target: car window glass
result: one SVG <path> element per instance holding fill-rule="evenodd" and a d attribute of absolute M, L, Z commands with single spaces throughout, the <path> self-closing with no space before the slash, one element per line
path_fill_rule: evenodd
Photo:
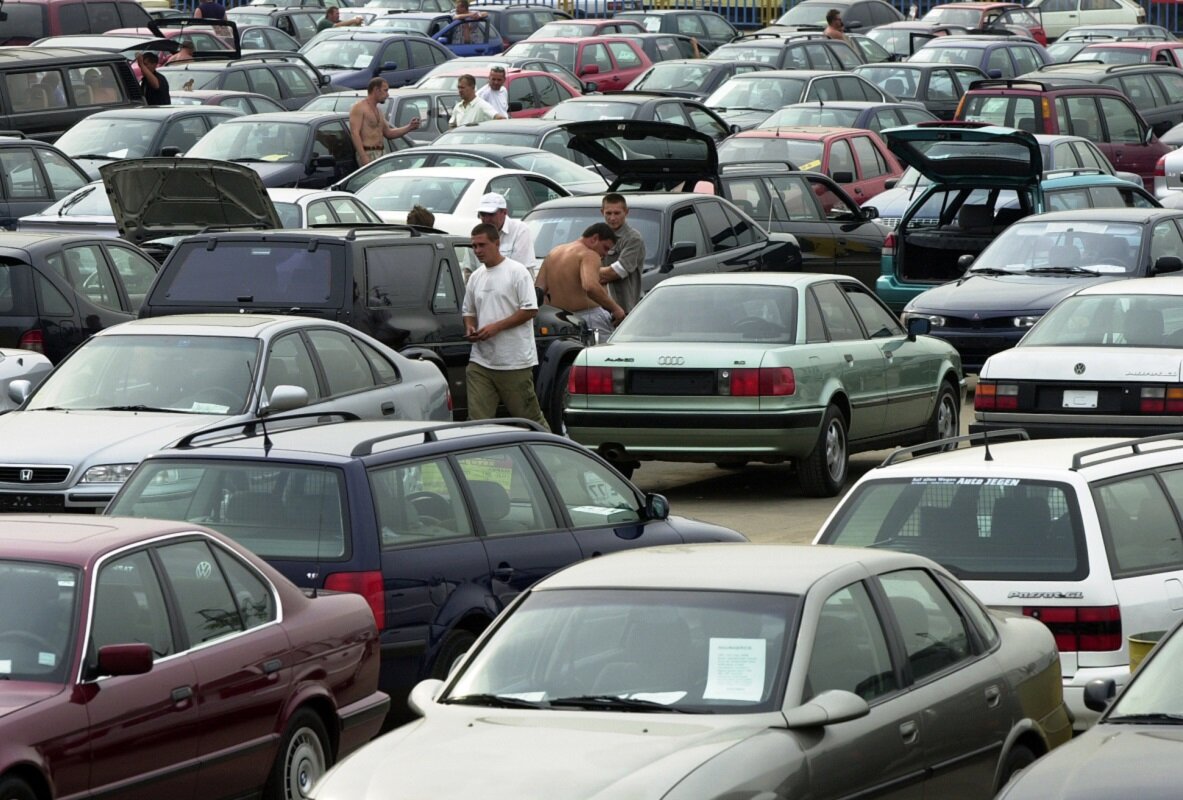
<path fill-rule="evenodd" d="M 979 600 L 956 581 L 948 580 L 941 576 L 940 584 L 963 608 L 971 626 L 976 629 L 987 649 L 992 648 L 999 640 L 999 634 L 989 613 Z"/>
<path fill-rule="evenodd" d="M 255 68 L 247 71 L 252 90 L 272 98 L 278 99 L 283 96 L 275 76 L 269 68 Z"/>
<path fill-rule="evenodd" d="M 126 89 L 116 75 L 113 66 L 106 64 L 95 65 L 66 70 L 77 105 L 101 105 L 123 103 L 126 99 Z"/>
<path fill-rule="evenodd" d="M 840 69 L 849 70 L 858 66 L 863 62 L 850 46 L 845 44 L 836 42 L 828 46 L 831 57 L 837 61 Z"/>
<path fill-rule="evenodd" d="M 968 658 L 971 654 L 970 640 L 964 621 L 952 603 L 929 574 L 921 570 L 903 570 L 879 576 L 881 584 L 902 637 L 906 656 L 911 667 L 913 680 L 918 682 L 929 676 L 947 669 Z"/>
<path fill-rule="evenodd" d="M 133 311 L 139 308 L 156 275 L 156 267 L 151 260 L 125 247 L 109 245 L 107 251 L 128 296 Z"/>
<path fill-rule="evenodd" d="M 711 244 L 713 252 L 721 252 L 738 247 L 738 241 L 726 217 L 723 213 L 721 204 L 715 201 L 707 201 L 697 204 L 697 208 L 706 231 L 707 237 Z"/>
<path fill-rule="evenodd" d="M 537 445 L 530 447 L 541 462 L 546 475 L 552 480 L 575 528 L 636 523 L 641 521 L 637 498 L 628 483 L 598 461 L 584 453 L 572 448 L 550 445 Z"/>
<path fill-rule="evenodd" d="M 946 70 L 935 70 L 930 73 L 928 85 L 928 100 L 952 100 L 957 99 L 958 93 L 951 73 Z"/>
<path fill-rule="evenodd" d="M 515 175 L 510 176 L 501 176 L 490 181 L 485 189 L 486 193 L 494 192 L 502 195 L 506 201 L 508 214 L 511 218 L 520 219 L 526 215 L 533 207 L 534 203 L 532 198 L 527 192 L 520 178 Z"/>
<path fill-rule="evenodd" d="M 564 196 L 551 185 L 547 182 L 537 178 L 529 176 L 522 176 L 527 188 L 531 201 L 530 209 L 537 204 Z"/>
<path fill-rule="evenodd" d="M 58 22 L 60 30 L 60 34 L 65 35 L 90 33 L 89 24 L 86 18 L 85 8 L 82 2 L 63 4 L 58 7 Z"/>
<path fill-rule="evenodd" d="M 827 174 L 832 178 L 840 172 L 847 172 L 855 177 L 855 165 L 850 145 L 847 140 L 839 139 L 831 144 Z"/>
<path fill-rule="evenodd" d="M 16 200 L 33 199 L 51 200 L 50 192 L 31 148 L 0 148 L 0 184 L 1 196 Z"/>
<path fill-rule="evenodd" d="M 899 688 L 882 626 L 865 587 L 859 582 L 836 592 L 826 599 L 817 622 L 802 700 L 808 700 L 824 691 L 837 690 L 852 692 L 869 701 Z"/>
<path fill-rule="evenodd" d="M 691 206 L 679 210 L 675 213 L 672 225 L 670 242 L 675 246 L 688 243 L 695 246 L 694 258 L 706 255 L 708 251 L 705 236 L 697 216 Z"/>
<path fill-rule="evenodd" d="M 92 652 L 97 653 L 97 648 L 117 644 L 138 643 L 151 645 L 155 659 L 171 655 L 175 650 L 168 612 L 158 577 L 147 552 L 140 551 L 109 562 L 99 571 L 95 585 L 94 614 L 91 633 Z"/>
<path fill-rule="evenodd" d="M 657 103 L 654 109 L 654 118 L 658 121 L 681 125 L 687 125 L 687 120 L 680 104 L 674 101 Z"/>
<path fill-rule="evenodd" d="M 1088 190 L 1084 188 L 1078 189 L 1067 189 L 1047 193 L 1048 211 L 1072 210 L 1090 207 L 1090 198 Z"/>
<path fill-rule="evenodd" d="M 535 472 L 518 448 L 498 448 L 465 454 L 455 459 L 473 500 L 475 514 L 488 536 L 509 535 L 554 529 L 557 524 Z"/>
<path fill-rule="evenodd" d="M 315 156 L 326 155 L 332 156 L 338 164 L 343 164 L 355 156 L 352 143 L 344 123 L 337 121 L 333 121 L 320 126 L 316 129 L 313 148 Z"/>
<path fill-rule="evenodd" d="M 624 42 L 609 42 L 608 46 L 620 69 L 630 69 L 642 67 L 642 62 L 640 58 L 628 43 Z"/>
<path fill-rule="evenodd" d="M 542 107 L 540 105 L 533 86 L 528 78 L 521 77 L 509 82 L 507 88 L 509 103 L 521 103 L 523 110 Z"/>
<path fill-rule="evenodd" d="M 229 553 L 215 548 L 214 552 L 231 588 L 237 607 L 247 630 L 277 619 L 277 607 L 275 599 L 267 585 L 255 572 Z"/>
<path fill-rule="evenodd" d="M 264 37 L 262 29 L 254 29 L 240 34 L 240 42 L 242 49 L 268 49 L 270 46 Z"/>
<path fill-rule="evenodd" d="M 702 22 L 696 16 L 689 14 L 680 14 L 675 16 L 676 32 L 682 34 L 690 36 L 703 37 L 706 35 L 706 30 Z"/>
<path fill-rule="evenodd" d="M 1090 142 L 1073 142 L 1072 148 L 1082 167 L 1099 169 L 1108 174 L 1113 174 L 1113 169 L 1107 158 Z"/>
<path fill-rule="evenodd" d="M 715 39 L 728 40 L 735 36 L 735 31 L 729 23 L 721 17 L 711 14 L 705 14 L 701 19 L 710 37 Z"/>
<path fill-rule="evenodd" d="M 572 95 L 560 86 L 556 80 L 548 76 L 531 76 L 530 81 L 536 93 L 536 101 L 539 107 L 548 108 L 558 104 Z"/>
<path fill-rule="evenodd" d="M 788 220 L 779 202 L 774 205 L 763 178 L 758 177 L 728 178 L 725 182 L 726 195 L 734 204 L 750 216 L 767 227 L 772 220 Z"/>
<path fill-rule="evenodd" d="M 1183 258 L 1183 243 L 1178 228 L 1172 220 L 1166 220 L 1155 225 L 1152 232 L 1150 250 L 1150 262 L 1152 266 L 1159 258 L 1170 256 Z"/>
<path fill-rule="evenodd" d="M 73 309 L 66 297 L 47 279 L 38 272 L 34 272 L 35 289 L 38 301 L 38 309 L 43 316 L 68 317 L 73 316 Z M 8 268 L 0 269 L 0 314 L 14 311 L 12 288 L 8 283 L 9 277 Z"/>
<path fill-rule="evenodd" d="M 991 75 L 996 69 L 1002 78 L 1007 78 L 1014 77 L 1015 73 L 1011 60 L 1007 52 L 1004 48 L 996 48 L 990 52 L 987 63 L 986 70 Z"/>
<path fill-rule="evenodd" d="M 294 37 L 303 42 L 315 35 L 317 22 L 311 15 L 299 14 L 294 14 L 290 16 L 292 30 L 287 32 L 295 36 Z"/>
<path fill-rule="evenodd" d="M 275 73 L 286 90 L 286 95 L 294 97 L 306 97 L 318 95 L 318 91 L 308 76 L 297 67 L 278 67 Z"/>
<path fill-rule="evenodd" d="M 1043 64 L 1042 60 L 1033 48 L 1025 46 L 1017 46 L 1012 49 L 1011 53 L 1017 66 L 1017 74 L 1023 74 L 1038 70 Z"/>
<path fill-rule="evenodd" d="M 158 547 L 157 552 L 176 601 L 178 615 L 192 647 L 245 629 L 244 621 L 227 584 L 224 574 L 214 558 L 207 544 L 196 540 Z"/>
<path fill-rule="evenodd" d="M 444 260 L 437 279 L 436 286 L 432 301 L 432 310 L 438 313 L 455 312 L 459 307 L 452 266 L 449 260 Z"/>
<path fill-rule="evenodd" d="M 833 283 L 821 283 L 814 286 L 813 291 L 819 305 L 824 323 L 828 331 L 831 340 L 837 341 L 860 340 L 864 339 L 864 334 L 853 311 L 845 299 L 842 291 Z"/>
<path fill-rule="evenodd" d="M 1161 84 L 1165 97 L 1177 99 L 1183 97 L 1183 76 L 1173 72 L 1164 72 L 1154 76 L 1155 80 Z"/>
<path fill-rule="evenodd" d="M 177 147 L 182 155 L 195 144 L 208 130 L 208 125 L 200 115 L 172 121 L 167 127 L 161 142 L 161 153 L 165 147 Z"/>
<path fill-rule="evenodd" d="M 264 377 L 264 389 L 269 399 L 277 386 L 282 385 L 298 386 L 306 391 L 310 402 L 319 401 L 321 395 L 314 365 L 305 343 L 299 334 L 293 333 L 278 338 L 272 344 L 268 355 Z"/>
<path fill-rule="evenodd" d="M 783 51 L 783 64 L 779 68 L 786 69 L 810 69 L 811 66 L 805 50 L 803 46 L 790 46 Z M 760 59 L 762 63 L 769 63 L 776 67 L 775 58 L 776 50 L 761 48 L 759 52 L 769 54 L 772 58 Z M 806 99 L 816 99 L 812 92 Z"/>
<path fill-rule="evenodd" d="M 370 389 L 376 384 L 368 362 L 357 347 L 352 338 L 338 331 L 316 329 L 308 331 L 308 337 L 319 361 L 328 385 L 328 396 L 335 396 Z"/>
<path fill-rule="evenodd" d="M 398 383 L 401 378 L 396 366 L 390 362 L 385 354 L 381 353 L 374 347 L 362 341 L 354 341 L 365 358 L 369 363 L 377 379 L 378 385 L 387 385 Z"/>
<path fill-rule="evenodd" d="M 1073 134 L 1094 141 L 1101 141 L 1102 128 L 1093 96 L 1070 96 L 1060 99 L 1068 119 L 1068 129 L 1061 127 L 1060 132 Z"/>
<path fill-rule="evenodd" d="M 76 291 L 86 297 L 94 304 L 111 309 L 120 309 L 118 294 L 100 247 L 96 245 L 86 245 L 63 249 L 67 278 Z"/>
<path fill-rule="evenodd" d="M 888 170 L 886 162 L 870 138 L 866 136 L 856 136 L 851 138 L 858 161 L 859 169 L 859 175 L 864 179 L 875 177 L 886 174 Z"/>
<path fill-rule="evenodd" d="M 508 12 L 503 14 L 498 25 L 505 33 L 509 37 L 523 38 L 529 36 L 537 27 L 531 14 L 527 12 Z"/>
<path fill-rule="evenodd" d="M 307 223 L 309 226 L 317 224 L 326 224 L 336 222 L 327 202 L 328 201 L 316 201 L 308 205 L 307 210 Z"/>
<path fill-rule="evenodd" d="M 835 79 L 829 78 L 816 79 L 812 83 L 806 100 L 811 101 L 826 102 L 840 100 L 839 93 Z"/>
<path fill-rule="evenodd" d="M 251 88 L 248 84 L 245 70 L 236 70 L 223 73 L 225 78 L 219 88 L 232 91 L 258 91 Z M 215 88 L 212 82 L 204 88 Z M 271 97 L 278 98 L 279 95 L 277 90 Z"/>
<path fill-rule="evenodd" d="M 104 2 L 95 2 L 91 0 L 85 4 L 90 26 L 90 33 L 101 33 L 119 27 L 121 23 L 114 3 Z"/>
<path fill-rule="evenodd" d="M 842 287 L 871 338 L 881 338 L 895 336 L 902 336 L 904 332 L 894 316 L 865 288 L 855 284 L 843 283 Z"/>
<path fill-rule="evenodd" d="M 586 67 L 590 65 L 597 65 L 601 74 L 612 71 L 612 62 L 607 49 L 603 44 L 593 44 L 585 47 L 582 52 L 581 57 L 581 66 Z"/>
<path fill-rule="evenodd" d="M 369 476 L 380 529 L 382 546 L 388 548 L 431 544 L 438 541 L 471 537 L 473 532 L 465 506 L 465 501 L 446 458 L 407 465 L 371 469 Z"/>
<path fill-rule="evenodd" d="M 1057 170 L 1077 168 L 1081 166 L 1077 153 L 1071 142 L 1063 142 L 1055 146 L 1053 154 L 1052 164 L 1045 165 L 1045 169 L 1052 168 Z"/>
<path fill-rule="evenodd" d="M 730 227 L 739 245 L 743 246 L 760 242 L 764 238 L 753 223 L 743 218 L 733 209 L 722 203 L 722 208 L 727 218 Z"/>
<path fill-rule="evenodd" d="M 400 246 L 373 246 L 365 248 L 366 282 L 366 305 L 371 308 L 400 307 L 415 307 L 421 304 L 428 289 L 428 282 L 435 276 L 430 268 L 407 269 L 407 265 L 431 265 L 435 263 L 434 248 L 429 245 L 404 245 Z"/>
<path fill-rule="evenodd" d="M 1127 103 L 1120 99 L 1112 97 L 1100 97 L 1101 114 L 1108 134 L 1107 141 L 1118 143 L 1138 144 L 1142 143 L 1142 128 L 1134 111 Z"/>
<path fill-rule="evenodd" d="M 339 221 L 346 223 L 361 223 L 373 221 L 372 217 L 365 212 L 358 202 L 348 198 L 331 198 L 328 202 Z"/>
<path fill-rule="evenodd" d="M 806 339 L 808 343 L 828 342 L 826 330 L 822 320 L 821 309 L 812 287 L 807 293 L 806 304 Z"/>
<path fill-rule="evenodd" d="M 809 185 L 802 177 L 794 176 L 776 176 L 769 178 L 769 182 L 778 195 L 791 221 L 820 221 L 822 217 Z"/>
<path fill-rule="evenodd" d="M 878 133 L 885 129 L 899 125 L 901 121 L 894 110 L 887 110 L 878 112 L 868 121 L 867 128 Z M 901 124 L 914 124 L 906 120 Z"/>
<path fill-rule="evenodd" d="M 1107 484 L 1093 490 L 1106 543 L 1114 578 L 1134 573 L 1176 571 L 1183 562 L 1183 542 L 1174 510 L 1158 481 L 1151 475 L 1143 475 Z M 1163 481 L 1176 506 L 1183 497 L 1183 471 L 1174 470 L 1162 473 Z"/>

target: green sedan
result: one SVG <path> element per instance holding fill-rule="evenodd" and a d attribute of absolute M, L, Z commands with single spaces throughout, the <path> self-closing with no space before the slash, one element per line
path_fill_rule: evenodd
<path fill-rule="evenodd" d="M 849 453 L 928 441 L 956 435 L 965 385 L 960 359 L 953 347 L 927 335 L 925 320 L 916 320 L 906 332 L 889 309 L 859 282 L 838 275 L 764 273 L 674 276 L 655 286 L 604 344 L 581 351 L 570 370 L 565 420 L 570 438 L 597 450 L 628 476 L 641 460 L 697 461 L 736 465 L 751 461 L 775 463 L 793 458 L 804 492 L 817 496 L 835 496 L 846 480 Z"/>

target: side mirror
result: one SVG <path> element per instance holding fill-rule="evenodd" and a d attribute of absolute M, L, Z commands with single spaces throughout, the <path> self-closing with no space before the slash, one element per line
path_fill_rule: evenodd
<path fill-rule="evenodd" d="M 326 87 L 330 86 L 331 82 L 330 77 L 322 74 L 318 78 L 318 83 L 320 87 Z"/>
<path fill-rule="evenodd" d="M 1175 256 L 1162 256 L 1157 259 L 1153 266 L 1153 273 L 1157 275 L 1160 274 L 1176 272 L 1183 270 L 1183 260 Z"/>
<path fill-rule="evenodd" d="M 1002 78 L 1002 71 L 999 69 L 992 69 L 987 72 L 988 77 L 994 79 Z"/>
<path fill-rule="evenodd" d="M 1152 135 L 1159 137 L 1163 136 L 1167 132 L 1174 126 L 1171 120 L 1163 120 L 1151 126 Z"/>
<path fill-rule="evenodd" d="M 99 649 L 97 660 L 97 676 L 116 676 L 144 674 L 152 670 L 153 664 L 153 653 L 150 645 L 139 643 L 129 643 L 103 646 Z"/>
<path fill-rule="evenodd" d="M 1083 698 L 1085 706 L 1091 711 L 1104 712 L 1116 695 L 1116 685 L 1115 680 L 1111 679 L 1096 679 L 1088 682 L 1084 688 Z"/>
<path fill-rule="evenodd" d="M 278 385 L 271 393 L 268 402 L 259 409 L 258 416 L 263 417 L 302 407 L 308 404 L 308 393 L 304 388 L 292 385 Z"/>
<path fill-rule="evenodd" d="M 879 209 L 874 206 L 866 205 L 861 207 L 862 214 L 864 220 L 872 220 L 877 218 L 881 215 Z"/>
<path fill-rule="evenodd" d="M 973 263 L 976 257 L 972 254 L 963 254 L 957 258 L 957 267 L 964 273 Z"/>
<path fill-rule="evenodd" d="M 907 333 L 909 341 L 914 341 L 917 336 L 922 335 L 927 335 L 931 329 L 931 320 L 919 317 L 909 317 L 907 324 Z"/>
<path fill-rule="evenodd" d="M 884 185 L 885 189 L 892 189 L 896 187 L 899 181 L 898 177 L 886 180 Z"/>
<path fill-rule="evenodd" d="M 649 493 L 645 495 L 644 513 L 646 520 L 664 520 L 668 518 L 670 509 L 668 500 L 664 495 L 653 493 Z"/>
<path fill-rule="evenodd" d="M 692 242 L 677 242 L 671 247 L 667 261 L 669 265 L 695 257 L 697 254 L 697 246 Z"/>
<path fill-rule="evenodd" d="M 11 381 L 8 386 L 8 396 L 10 400 L 19 406 L 24 403 L 27 398 L 31 394 L 32 384 L 29 380 L 22 379 Z"/>
<path fill-rule="evenodd" d="M 740 133 L 742 129 L 740 125 L 736 124 L 729 125 L 729 130 L 731 134 L 735 134 Z"/>
<path fill-rule="evenodd" d="M 435 698 L 444 685 L 444 681 L 437 679 L 428 679 L 420 682 L 413 688 L 408 698 L 408 705 L 411 711 L 422 717 L 426 717 L 435 704 Z"/>
<path fill-rule="evenodd" d="M 398 69 L 397 63 L 393 62 L 386 62 L 381 65 L 380 70 L 381 72 L 394 71 Z"/>
<path fill-rule="evenodd" d="M 848 30 L 852 31 L 861 29 L 863 26 L 863 22 L 856 20 L 852 20 L 848 22 L 844 21 L 844 27 Z"/>
<path fill-rule="evenodd" d="M 583 91 L 586 93 L 593 93 L 598 91 L 598 84 L 594 82 L 588 81 L 583 83 Z"/>
<path fill-rule="evenodd" d="M 600 73 L 599 66 L 595 64 L 590 64 L 592 65 L 587 65 L 582 68 L 579 73 L 580 76 L 587 75 L 595 75 Z"/>
<path fill-rule="evenodd" d="M 519 101 L 512 101 L 508 103 L 508 111 L 511 113 L 521 112 L 524 108 L 523 102 Z"/>
<path fill-rule="evenodd" d="M 869 706 L 865 700 L 852 692 L 841 690 L 831 690 L 822 693 L 813 698 L 806 704 L 789 710 L 785 714 L 789 729 L 816 728 L 860 718 L 869 714 Z"/>
<path fill-rule="evenodd" d="M 838 172 L 834 172 L 831 177 L 836 183 L 843 184 L 848 184 L 853 182 L 854 178 L 853 173 L 849 171 L 840 171 Z"/>
<path fill-rule="evenodd" d="M 181 148 L 176 146 L 168 146 L 161 148 L 160 157 L 173 158 L 181 156 Z"/>
<path fill-rule="evenodd" d="M 324 155 L 316 157 L 313 162 L 313 167 L 320 169 L 330 169 L 334 168 L 336 164 L 334 156 Z"/>

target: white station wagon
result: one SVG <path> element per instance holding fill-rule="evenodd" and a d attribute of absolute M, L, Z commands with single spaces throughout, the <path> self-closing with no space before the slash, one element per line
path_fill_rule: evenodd
<path fill-rule="evenodd" d="M 1112 679 L 1121 687 L 1129 680 L 1128 635 L 1170 629 L 1183 614 L 1183 434 L 1145 439 L 1066 439 L 1027 442 L 1021 431 L 991 433 L 987 444 L 921 456 L 920 451 L 983 440 L 981 434 L 897 451 L 880 466 L 864 475 L 826 520 L 814 543 L 896 550 L 928 556 L 952 572 L 990 608 L 1041 619 L 1053 632 L 1060 652 L 1064 697 L 1080 731 L 1099 716 L 1084 706 L 1084 686 L 1093 679 Z"/>

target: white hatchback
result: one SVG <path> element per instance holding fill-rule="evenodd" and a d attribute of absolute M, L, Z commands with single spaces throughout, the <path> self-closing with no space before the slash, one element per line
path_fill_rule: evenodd
<path fill-rule="evenodd" d="M 1026 441 L 1021 432 L 993 432 L 989 444 L 932 453 L 937 443 L 897 451 L 880 466 L 864 475 L 827 519 L 813 543 L 906 551 L 930 557 L 954 573 L 989 607 L 1041 619 L 1054 633 L 1060 653 L 1065 702 L 1075 716 L 1074 728 L 1083 730 L 1097 718 L 1083 703 L 1084 685 L 1096 678 L 1111 678 L 1123 686 L 1129 678 L 1128 635 L 1171 628 L 1183 614 L 1183 435 L 1142 439 L 1070 439 Z M 978 435 L 945 441 L 947 447 L 983 439 Z"/>

